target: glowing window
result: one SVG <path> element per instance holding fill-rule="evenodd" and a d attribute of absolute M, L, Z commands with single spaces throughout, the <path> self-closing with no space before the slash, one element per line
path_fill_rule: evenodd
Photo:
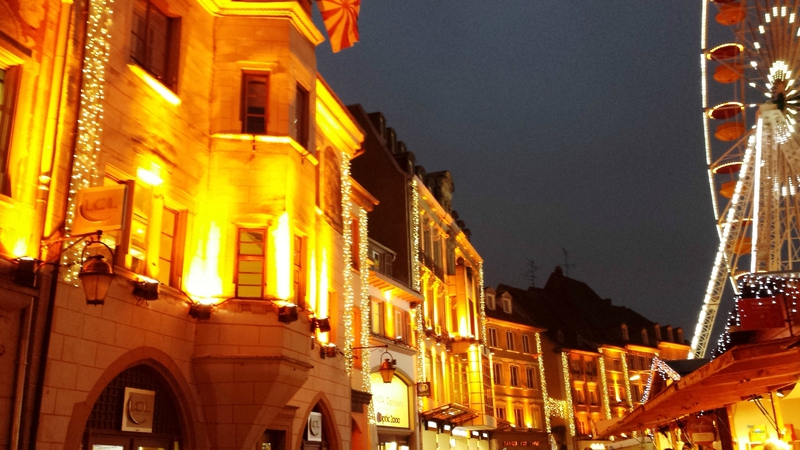
<path fill-rule="evenodd" d="M 243 133 L 250 134 L 267 134 L 268 112 L 268 96 L 269 78 L 267 73 L 245 73 L 243 77 L 241 119 L 242 121 Z"/>
<path fill-rule="evenodd" d="M 237 270 L 236 285 L 237 298 L 263 298 L 266 239 L 266 230 L 260 229 L 239 229 L 238 238 Z"/>
<path fill-rule="evenodd" d="M 132 32 L 130 45 L 131 57 L 136 63 L 169 88 L 174 89 L 177 81 L 177 54 L 179 34 L 179 18 L 171 17 L 148 0 L 135 0 L 131 30 Z"/>

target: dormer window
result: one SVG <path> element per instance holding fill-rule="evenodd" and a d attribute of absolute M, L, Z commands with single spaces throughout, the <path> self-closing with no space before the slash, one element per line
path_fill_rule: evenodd
<path fill-rule="evenodd" d="M 492 294 L 487 294 L 486 299 L 486 307 L 491 310 L 495 310 L 496 309 L 495 296 Z"/>
<path fill-rule="evenodd" d="M 504 295 L 502 299 L 503 311 L 508 314 L 512 314 L 512 309 L 511 300 L 510 296 Z"/>
<path fill-rule="evenodd" d="M 677 342 L 682 343 L 684 342 L 683 332 L 681 328 L 678 328 L 677 331 Z"/>
<path fill-rule="evenodd" d="M 622 335 L 622 340 L 627 341 L 629 340 L 629 337 L 627 325 L 623 324 L 621 327 Z"/>
<path fill-rule="evenodd" d="M 668 341 L 673 342 L 674 342 L 674 337 L 673 330 L 671 326 L 668 326 L 667 329 L 667 335 Z"/>
<path fill-rule="evenodd" d="M 648 338 L 648 334 L 646 329 L 642 329 L 641 334 L 642 339 L 642 343 L 645 345 L 649 345 Z"/>
<path fill-rule="evenodd" d="M 658 341 L 662 340 L 661 329 L 660 325 L 659 324 L 655 324 L 654 329 L 657 342 Z"/>

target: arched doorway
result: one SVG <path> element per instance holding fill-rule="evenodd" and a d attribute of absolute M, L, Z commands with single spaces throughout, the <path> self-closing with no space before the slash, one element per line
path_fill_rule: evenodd
<path fill-rule="evenodd" d="M 181 450 L 183 440 L 183 431 L 182 416 L 178 402 L 168 383 L 155 367 L 147 364 L 140 364 L 127 369 L 119 374 L 107 385 L 94 404 L 86 425 L 84 435 L 84 449 L 93 450 Z"/>
<path fill-rule="evenodd" d="M 332 415 L 322 402 L 318 402 L 309 414 L 306 425 L 300 440 L 301 443 L 300 450 L 337 450 L 340 448 Z"/>

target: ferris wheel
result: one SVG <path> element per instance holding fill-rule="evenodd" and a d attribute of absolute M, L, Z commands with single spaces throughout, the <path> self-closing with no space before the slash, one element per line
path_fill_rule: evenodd
<path fill-rule="evenodd" d="M 797 123 L 800 106 L 800 41 L 800 0 L 702 0 L 701 59 L 701 83 L 706 160 L 714 214 L 719 238 L 719 245 L 691 346 L 693 357 L 704 357 L 725 286 L 728 280 L 737 294 L 736 278 L 746 273 L 788 273 L 800 271 L 800 128 Z"/>

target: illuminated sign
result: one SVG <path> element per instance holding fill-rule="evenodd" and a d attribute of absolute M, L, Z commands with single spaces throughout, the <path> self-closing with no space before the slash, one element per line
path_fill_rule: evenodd
<path fill-rule="evenodd" d="M 126 387 L 124 391 L 124 404 L 123 419 L 121 427 L 122 431 L 144 432 L 151 433 L 153 428 L 154 405 L 155 397 L 155 391 L 145 390 Z"/>
<path fill-rule="evenodd" d="M 438 430 L 438 426 L 437 422 L 433 421 L 427 421 L 427 425 L 428 429 L 431 429 Z"/>
<path fill-rule="evenodd" d="M 420 383 L 417 383 L 416 388 L 417 386 L 417 396 L 420 397 L 430 397 L 431 395 L 431 383 L 429 382 L 424 382 Z"/>
<path fill-rule="evenodd" d="M 308 419 L 307 428 L 307 440 L 309 441 L 322 442 L 322 414 L 318 412 L 311 412 Z"/>
<path fill-rule="evenodd" d="M 93 233 L 99 230 L 110 231 L 123 229 L 123 222 L 125 207 L 126 186 L 122 184 L 117 185 L 93 187 L 80 190 L 76 195 L 76 209 L 71 231 L 72 235 L 80 235 Z"/>
<path fill-rule="evenodd" d="M 462 428 L 460 428 L 456 427 L 458 428 L 453 428 L 452 432 L 452 436 L 461 437 L 469 437 L 469 432 Z"/>
<path fill-rule="evenodd" d="M 409 387 L 395 375 L 390 383 L 384 383 L 379 372 L 370 374 L 373 397 L 372 397 L 377 425 L 386 427 L 403 428 L 409 428 Z"/>
<path fill-rule="evenodd" d="M 539 447 L 541 442 L 537 441 L 502 441 L 504 447 Z"/>

